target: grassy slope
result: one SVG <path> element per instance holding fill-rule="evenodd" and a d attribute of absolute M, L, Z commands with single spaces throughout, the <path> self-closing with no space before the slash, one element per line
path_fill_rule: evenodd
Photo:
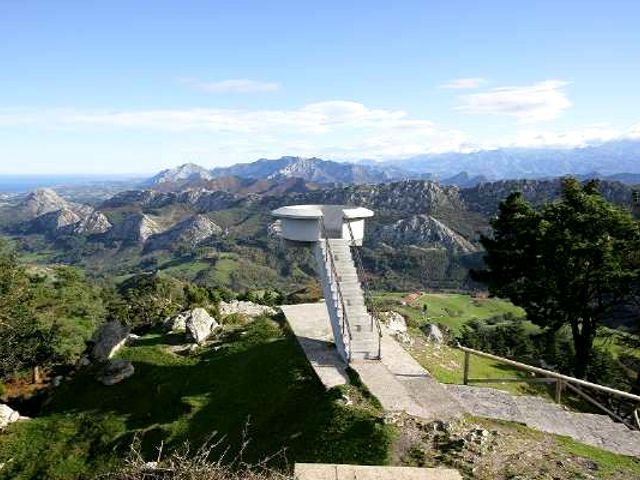
<path fill-rule="evenodd" d="M 375 295 L 381 310 L 393 310 L 403 314 L 408 321 L 410 334 L 416 340 L 410 349 L 413 356 L 440 382 L 458 384 L 463 383 L 463 374 L 464 352 L 444 345 L 438 346 L 425 342 L 420 327 L 427 323 L 438 323 L 448 327 L 457 334 L 463 324 L 473 319 L 483 320 L 500 314 L 511 313 L 517 316 L 524 316 L 523 310 L 504 300 L 493 298 L 474 298 L 467 294 L 423 294 L 408 305 L 401 304 L 407 293 L 387 293 Z M 470 364 L 470 378 L 511 378 L 525 375 L 520 371 L 496 362 L 478 357 L 473 357 Z M 515 393 L 541 393 L 541 389 L 525 384 L 509 383 L 486 385 Z M 427 307 L 426 313 L 422 308 L 426 303 Z"/>
<path fill-rule="evenodd" d="M 375 296 L 382 306 L 388 306 L 402 314 L 416 327 L 428 322 L 443 324 L 457 333 L 464 324 L 473 319 L 480 320 L 507 313 L 511 313 L 520 317 L 525 315 L 523 310 L 504 300 L 493 298 L 474 298 L 467 294 L 422 294 L 413 302 L 409 305 L 400 305 L 406 295 L 402 293 L 386 293 Z M 427 305 L 427 311 L 423 310 L 423 305 Z"/>
<path fill-rule="evenodd" d="M 186 356 L 169 352 L 166 345 L 177 342 L 178 336 L 152 335 L 144 337 L 136 346 L 125 349 L 120 355 L 134 362 L 136 372 L 133 377 L 113 387 L 102 387 L 90 374 L 79 375 L 58 389 L 41 417 L 28 422 L 15 424 L 0 439 L 0 463 L 14 458 L 0 474 L 17 479 L 37 478 L 62 479 L 85 478 L 106 469 L 125 455 L 136 434 L 140 436 L 143 452 L 155 458 L 155 448 L 163 441 L 165 450 L 181 446 L 186 441 L 196 447 L 215 435 L 225 437 L 224 443 L 230 447 L 226 459 L 231 459 L 238 450 L 245 425 L 251 442 L 245 451 L 245 460 L 254 461 L 284 449 L 289 461 L 385 464 L 392 431 L 382 421 L 380 408 L 363 389 L 351 386 L 326 392 L 313 374 L 295 340 L 271 320 L 261 320 L 249 325 L 244 331 L 232 333 L 217 345 Z M 344 393 L 355 403 L 347 407 L 342 399 Z"/>

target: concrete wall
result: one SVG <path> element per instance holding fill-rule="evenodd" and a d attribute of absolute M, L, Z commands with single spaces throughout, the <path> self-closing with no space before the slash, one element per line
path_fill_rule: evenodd
<path fill-rule="evenodd" d="M 309 219 L 281 218 L 282 231 L 281 236 L 288 240 L 307 242 L 317 242 L 321 237 L 320 225 L 317 218 Z"/>

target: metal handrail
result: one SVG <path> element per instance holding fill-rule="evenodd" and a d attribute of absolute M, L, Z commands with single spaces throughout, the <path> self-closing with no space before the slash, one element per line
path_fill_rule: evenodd
<path fill-rule="evenodd" d="M 343 341 L 344 343 L 345 331 L 345 326 L 349 341 L 347 347 L 348 349 L 348 355 L 351 359 L 351 352 L 352 334 L 350 326 L 346 307 L 338 278 L 337 270 L 335 264 L 332 251 L 328 239 L 324 222 L 322 218 L 320 218 L 320 224 L 326 247 L 325 256 L 325 266 L 328 259 L 329 261 L 332 278 L 335 278 L 336 292 L 338 296 L 338 299 L 342 308 L 342 331 Z"/>
<path fill-rule="evenodd" d="M 474 383 L 476 380 L 468 378 L 469 366 L 469 356 L 474 355 L 496 361 L 527 371 L 550 378 L 555 379 L 556 383 L 556 401 L 560 402 L 559 393 L 564 385 L 587 400 L 592 404 L 604 411 L 609 415 L 627 425 L 640 430 L 640 418 L 638 418 L 638 410 L 640 403 L 640 396 L 634 394 L 591 382 L 519 362 L 481 351 L 458 345 L 458 348 L 465 353 L 465 357 L 463 379 L 465 385 L 470 382 Z M 577 385 L 595 390 L 636 402 L 636 406 L 632 412 L 632 416 L 635 422 L 631 425 L 625 421 L 619 416 L 579 389 Z M 491 379 L 483 379 L 480 383 L 488 383 Z M 502 379 L 494 379 L 498 384 Z M 527 382 L 526 378 L 520 381 Z M 516 379 L 506 379 L 512 381 Z"/>
<path fill-rule="evenodd" d="M 378 357 L 381 358 L 381 345 L 382 331 L 379 320 L 379 313 L 377 310 L 373 297 L 370 292 L 369 286 L 365 274 L 364 266 L 358 249 L 354 248 L 354 256 L 356 260 L 356 267 L 358 272 L 358 276 L 361 280 L 361 284 L 364 292 L 365 300 L 365 304 L 369 303 L 371 311 L 371 318 L 372 326 L 375 325 L 378 332 Z M 346 221 L 352 244 L 355 247 L 355 237 L 350 222 Z"/>

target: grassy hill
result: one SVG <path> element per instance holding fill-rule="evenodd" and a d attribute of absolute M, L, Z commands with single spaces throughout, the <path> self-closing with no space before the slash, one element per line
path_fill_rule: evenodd
<path fill-rule="evenodd" d="M 263 318 L 240 329 L 230 329 L 215 343 L 192 353 L 178 352 L 181 335 L 149 334 L 121 352 L 120 356 L 132 361 L 136 370 L 134 376 L 118 385 L 106 387 L 98 383 L 90 372 L 77 375 L 56 390 L 41 415 L 32 421 L 15 423 L 0 438 L 0 461 L 7 464 L 0 472 L 0 478 L 23 479 L 73 479 L 86 478 L 114 467 L 127 453 L 135 438 L 140 441 L 143 454 L 152 459 L 157 456 L 156 448 L 163 443 L 165 452 L 181 447 L 187 441 L 193 449 L 209 441 L 221 441 L 221 447 L 214 450 L 214 455 L 221 455 L 227 448 L 226 459 L 230 462 L 240 450 L 245 432 L 249 443 L 244 450 L 243 459 L 251 463 L 281 452 L 274 461 L 281 468 L 286 461 L 386 464 L 393 430 L 384 424 L 379 405 L 359 386 L 351 386 L 325 391 L 313 373 L 295 340 L 279 323 Z"/>

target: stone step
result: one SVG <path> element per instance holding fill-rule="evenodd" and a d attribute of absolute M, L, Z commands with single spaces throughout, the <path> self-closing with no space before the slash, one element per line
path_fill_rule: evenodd
<path fill-rule="evenodd" d="M 377 466 L 348 465 L 328 464 L 311 464 L 295 463 L 294 477 L 299 480 L 400 480 L 462 480 L 460 473 L 453 469 L 437 468 L 399 467 Z"/>

